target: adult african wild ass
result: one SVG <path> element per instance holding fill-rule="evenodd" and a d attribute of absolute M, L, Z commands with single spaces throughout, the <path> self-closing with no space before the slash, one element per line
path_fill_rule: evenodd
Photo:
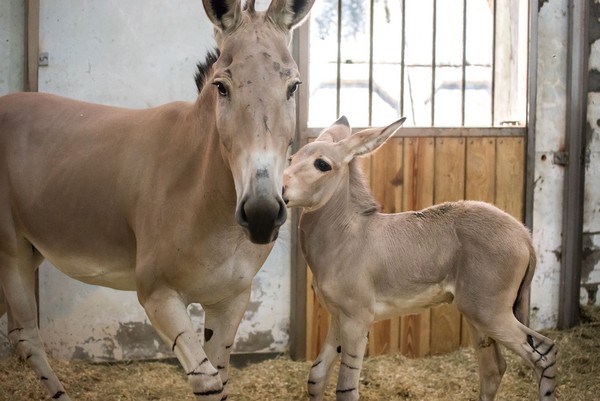
<path fill-rule="evenodd" d="M 133 110 L 95 105 L 44 94 L 12 94 L 0 99 L 0 316 L 8 312 L 9 336 L 19 355 L 27 360 L 54 399 L 70 399 L 48 363 L 38 332 L 34 272 L 45 257 L 66 274 L 87 283 L 135 291 L 154 328 L 174 352 L 186 372 L 194 394 L 205 401 L 226 399 L 230 348 L 249 299 L 252 279 L 268 256 L 281 225 L 286 221 L 286 209 L 281 197 L 282 177 L 288 148 L 295 130 L 295 92 L 300 82 L 297 67 L 288 50 L 292 29 L 302 22 L 315 0 L 273 0 L 266 12 L 257 12 L 252 0 L 242 8 L 239 0 L 202 0 L 205 10 L 214 27 L 219 56 L 208 60 L 199 73 L 199 96 L 194 103 L 177 102 L 145 110 Z M 190 303 L 201 303 L 205 311 L 205 345 L 204 350 L 185 308 Z"/>
<path fill-rule="evenodd" d="M 367 154 L 383 144 L 403 123 L 402 119 L 383 129 L 368 129 L 352 135 L 346 119 L 342 117 L 334 125 L 323 131 L 316 141 L 303 147 L 292 157 L 291 164 L 284 172 L 284 199 L 289 207 L 303 207 L 299 230 L 302 249 L 314 276 L 313 286 L 318 298 L 331 314 L 331 325 L 326 341 L 310 371 L 308 390 L 311 400 L 322 400 L 330 368 L 341 352 L 341 363 L 336 393 L 338 400 L 358 400 L 359 377 L 369 329 L 374 321 L 412 312 L 446 302 L 454 302 L 468 321 L 479 364 L 480 378 L 480 400 L 493 400 L 506 366 L 498 345 L 503 344 L 521 356 L 537 373 L 540 400 L 554 400 L 556 350 L 552 341 L 527 327 L 529 314 L 528 299 L 536 258 L 528 230 L 513 217 L 493 206 L 482 202 L 466 201 L 442 204 L 419 211 L 393 214 L 382 214 L 364 181 L 356 156 Z"/>

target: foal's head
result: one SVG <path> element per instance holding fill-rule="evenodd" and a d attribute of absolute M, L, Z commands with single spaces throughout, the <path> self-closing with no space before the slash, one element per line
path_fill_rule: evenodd
<path fill-rule="evenodd" d="M 236 217 L 239 224 L 244 228 L 252 242 L 264 244 L 276 239 L 279 228 L 286 220 L 286 208 L 281 197 L 281 185 L 287 150 L 293 139 L 295 127 L 295 92 L 300 82 L 298 69 L 288 49 L 291 38 L 291 32 L 307 15 L 315 0 L 273 0 L 266 12 L 255 11 L 254 0 L 248 0 L 242 10 L 239 0 L 203 0 L 205 9 L 215 28 L 215 37 L 220 54 L 213 66 L 213 75 L 207 79 L 213 86 L 204 90 L 212 90 L 216 99 L 216 120 L 222 156 L 232 171 L 237 198 Z"/>
<path fill-rule="evenodd" d="M 284 170 L 284 199 L 288 207 L 301 207 L 311 210 L 319 209 L 328 202 L 344 181 L 348 182 L 349 168 L 349 163 L 357 156 L 365 155 L 377 149 L 401 126 L 405 118 L 399 120 L 384 128 L 370 128 L 353 134 L 346 118 L 342 117 L 330 127 L 324 130 L 315 141 L 304 146 L 296 154 L 292 156 L 290 166 Z"/>

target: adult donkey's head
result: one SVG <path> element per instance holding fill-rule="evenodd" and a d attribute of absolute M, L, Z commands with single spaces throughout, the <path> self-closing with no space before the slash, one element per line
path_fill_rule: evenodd
<path fill-rule="evenodd" d="M 288 49 L 291 38 L 291 31 L 307 16 L 314 0 L 273 0 L 265 12 L 255 11 L 254 0 L 248 0 L 243 10 L 239 0 L 202 0 L 207 14 L 215 26 L 215 37 L 220 54 L 213 67 L 213 75 L 208 78 L 214 86 L 214 94 L 217 98 L 216 109 L 216 121 L 222 155 L 231 168 L 237 197 L 236 217 L 239 224 L 244 228 L 252 242 L 264 244 L 276 239 L 279 228 L 286 220 L 286 207 L 281 198 L 282 178 L 288 148 L 293 138 L 295 126 L 295 92 L 300 82 L 298 69 Z"/>

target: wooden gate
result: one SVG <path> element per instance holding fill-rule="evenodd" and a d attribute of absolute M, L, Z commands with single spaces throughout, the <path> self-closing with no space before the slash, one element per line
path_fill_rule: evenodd
<path fill-rule="evenodd" d="M 524 216 L 523 208 L 525 169 L 525 128 L 435 129 L 426 130 L 406 128 L 399 131 L 402 136 L 394 137 L 374 154 L 363 159 L 363 165 L 373 193 L 382 206 L 382 210 L 389 213 L 419 209 L 442 202 L 469 199 L 486 201 L 494 204 L 522 221 Z M 417 357 L 446 353 L 469 343 L 467 326 L 454 305 L 443 305 L 420 313 L 375 323 L 370 331 L 368 349 L 370 355 L 399 352 L 409 357 Z M 311 360 L 316 357 L 325 339 L 329 323 L 328 313 L 318 302 L 311 287 L 312 280 L 310 269 L 307 269 L 306 302 L 306 357 Z"/>

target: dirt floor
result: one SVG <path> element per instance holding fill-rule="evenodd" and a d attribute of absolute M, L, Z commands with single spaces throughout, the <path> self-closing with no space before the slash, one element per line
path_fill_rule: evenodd
<path fill-rule="evenodd" d="M 463 349 L 449 355 L 412 360 L 398 355 L 366 358 L 361 378 L 361 401 L 385 400 L 425 400 L 429 401 L 476 400 L 478 387 L 477 367 L 471 349 Z M 140 362 L 105 364 L 59 361 L 53 360 L 52 364 L 73 399 L 110 401 L 115 400 L 139 401 L 150 400 L 174 401 L 193 400 L 182 370 L 177 364 L 165 362 Z M 567 331 L 547 331 L 543 333 L 556 341 L 559 353 L 557 399 L 567 401 L 600 401 L 600 308 L 582 310 L 582 325 Z M 238 401 L 277 400 L 287 401 L 307 399 L 305 384 L 311 362 L 292 362 L 287 356 L 277 358 L 240 368 L 233 368 L 230 380 L 230 400 Z M 16 357 L 0 359 L 0 401 L 7 400 L 16 401 L 49 400 L 31 370 Z M 496 400 L 537 400 L 536 385 L 532 370 L 511 353 L 505 351 L 508 367 Z M 328 387 L 327 400 L 335 400 L 334 385 L 332 380 Z"/>

